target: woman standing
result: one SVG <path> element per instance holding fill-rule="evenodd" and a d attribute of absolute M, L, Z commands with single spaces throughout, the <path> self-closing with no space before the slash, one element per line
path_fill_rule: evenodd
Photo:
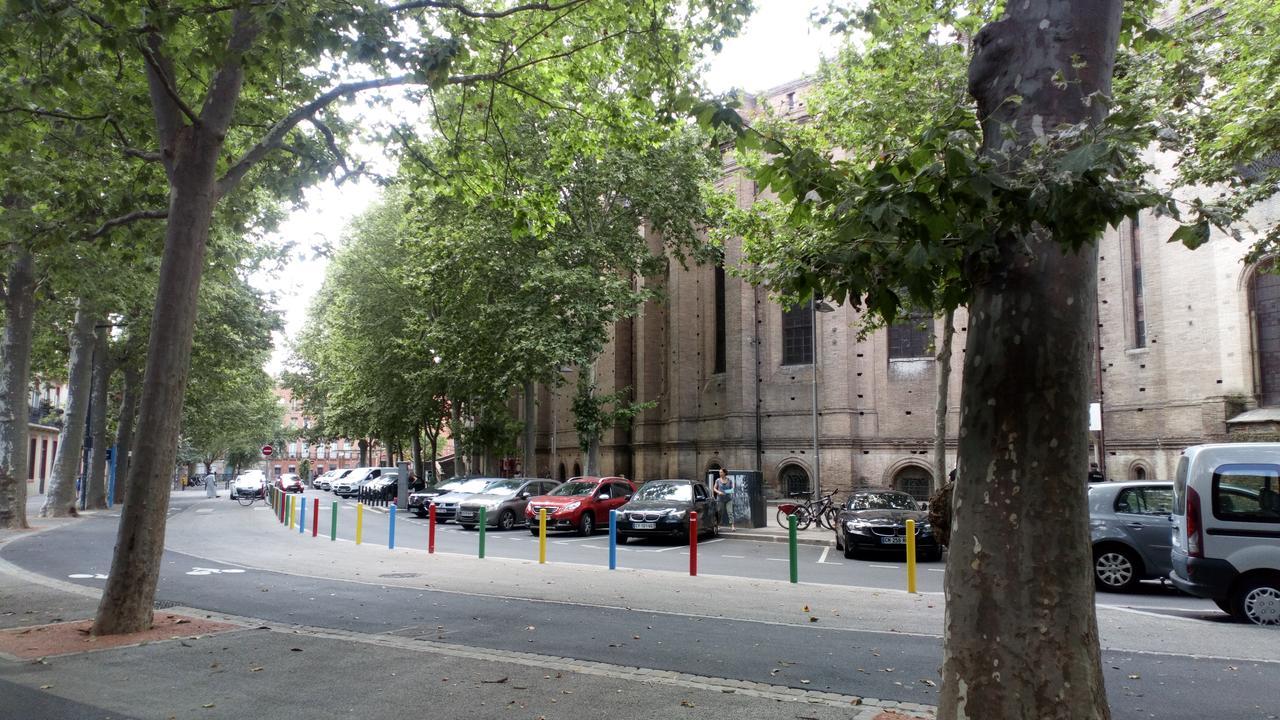
<path fill-rule="evenodd" d="M 723 525 L 723 520 L 728 517 L 730 529 L 736 531 L 735 522 L 732 511 L 734 487 L 732 482 L 727 476 L 726 470 L 722 468 L 719 471 L 719 476 L 713 487 L 714 493 L 719 503 L 718 524 Z"/>

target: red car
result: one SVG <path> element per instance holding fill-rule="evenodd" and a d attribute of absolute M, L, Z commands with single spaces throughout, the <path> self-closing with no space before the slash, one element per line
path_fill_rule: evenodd
<path fill-rule="evenodd" d="M 302 493 L 304 490 L 304 485 L 301 479 L 298 475 L 291 473 L 286 473 L 276 478 L 274 482 L 275 487 L 280 490 L 287 493 L 292 492 Z"/>
<path fill-rule="evenodd" d="M 526 506 L 525 515 L 531 534 L 535 535 L 539 533 L 538 511 L 546 508 L 548 530 L 575 530 L 581 535 L 590 535 L 602 524 L 607 525 L 610 510 L 616 509 L 628 501 L 636 489 L 629 480 L 619 477 L 576 477 L 560 485 L 549 494 L 531 498 Z"/>

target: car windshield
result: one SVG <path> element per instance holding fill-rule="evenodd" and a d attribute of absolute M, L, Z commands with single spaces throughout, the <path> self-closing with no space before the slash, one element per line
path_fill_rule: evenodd
<path fill-rule="evenodd" d="M 435 491 L 439 493 L 446 493 L 455 491 L 459 489 L 464 485 L 464 481 L 448 481 L 435 488 Z"/>
<path fill-rule="evenodd" d="M 688 483 L 660 482 L 648 482 L 634 495 L 633 500 L 659 500 L 682 501 L 687 502 L 692 500 L 693 494 L 692 485 Z"/>
<path fill-rule="evenodd" d="M 846 505 L 847 510 L 856 510 L 891 509 L 912 510 L 918 509 L 914 500 L 910 495 L 902 493 L 860 493 L 850 498 Z"/>
<path fill-rule="evenodd" d="M 599 484 L 595 481 L 569 481 L 555 488 L 549 495 L 554 496 L 583 496 L 590 495 Z"/>
<path fill-rule="evenodd" d="M 483 492 L 491 494 L 508 494 L 513 493 L 523 485 L 523 481 L 515 479 L 504 479 L 490 482 L 484 489 Z"/>
<path fill-rule="evenodd" d="M 478 493 L 484 490 L 494 480 L 487 478 L 480 478 L 463 481 L 457 485 L 459 487 L 450 488 L 448 492 L 473 493 Z"/>

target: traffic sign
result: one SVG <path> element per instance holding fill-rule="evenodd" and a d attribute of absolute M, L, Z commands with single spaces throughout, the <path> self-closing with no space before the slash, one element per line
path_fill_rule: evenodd
<path fill-rule="evenodd" d="M 264 445 L 261 449 L 262 454 L 268 457 L 273 454 L 273 447 L 270 445 Z"/>

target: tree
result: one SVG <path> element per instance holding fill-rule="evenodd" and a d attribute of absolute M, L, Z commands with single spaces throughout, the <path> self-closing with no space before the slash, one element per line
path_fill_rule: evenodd
<path fill-rule="evenodd" d="M 1131 97 L 1112 97 L 1111 80 L 1118 44 L 1138 48 L 1147 36 L 1140 14 L 1150 7 L 1136 2 L 1122 27 L 1122 4 L 1114 0 L 1035 0 L 1002 8 L 1003 19 L 989 22 L 995 7 L 980 3 L 930 6 L 885 0 L 849 16 L 870 32 L 868 47 L 892 47 L 898 39 L 964 37 L 980 24 L 966 78 L 922 72 L 935 85 L 882 56 L 880 83 L 867 83 L 866 113 L 907 106 L 919 87 L 933 87 L 948 98 L 958 83 L 976 100 L 932 113 L 907 143 L 895 138 L 868 154 L 835 161 L 821 144 L 765 138 L 758 179 L 776 190 L 789 213 L 781 233 L 765 222 L 758 237 L 746 238 L 764 276 L 793 297 L 813 293 L 845 300 L 890 322 L 911 306 L 969 307 L 969 321 L 962 390 L 958 477 L 954 505 L 940 718 L 1107 717 L 1091 584 L 1086 502 L 1087 422 L 1092 305 L 1096 280 L 1095 242 L 1105 228 L 1148 207 L 1178 216 L 1174 198 L 1145 184 L 1139 154 L 1155 136 Z M 717 102 L 693 106 L 700 118 L 738 130 L 743 146 L 761 142 L 739 117 Z M 816 226 L 821 231 L 797 238 L 788 231 Z M 1194 223 L 1174 236 L 1178 241 L 1197 231 Z"/>
<path fill-rule="evenodd" d="M 135 631 L 149 626 L 167 503 L 167 474 L 174 457 L 206 245 L 215 210 L 253 171 L 262 185 L 346 165 L 323 114 L 330 105 L 356 92 L 395 85 L 494 85 L 518 76 L 542 76 L 537 97 L 554 104 L 564 97 L 587 97 L 605 75 L 643 97 L 675 77 L 668 69 L 689 66 L 693 48 L 736 26 L 744 2 L 664 2 L 642 7 L 626 2 L 535 4 L 475 10 L 460 3 L 410 2 L 390 6 L 375 2 L 338 3 L 319 0 L 286 4 L 237 3 L 216 7 L 183 2 L 147 7 L 107 2 L 17 6 L 4 12 L 0 42 L 11 44 L 39 40 L 67 59 L 68 71 L 46 78 L 45 88 L 74 88 L 86 51 L 111 57 L 123 75 L 146 77 L 155 124 L 155 144 L 169 184 L 168 208 L 138 209 L 103 224 L 112 226 L 143 217 L 166 218 L 164 251 L 136 432 L 147 441 L 135 447 L 116 555 L 93 631 L 100 634 Z M 378 77 L 343 82 L 339 75 L 353 67 L 371 68 Z M 299 160 L 284 164 L 274 151 L 288 148 Z M 586 73 L 565 72 L 570 56 Z M 304 120 L 316 128 L 309 136 L 296 130 Z M 320 62 L 338 58 L 332 73 Z M 330 154 L 317 160 L 314 148 L 326 148 Z"/>

